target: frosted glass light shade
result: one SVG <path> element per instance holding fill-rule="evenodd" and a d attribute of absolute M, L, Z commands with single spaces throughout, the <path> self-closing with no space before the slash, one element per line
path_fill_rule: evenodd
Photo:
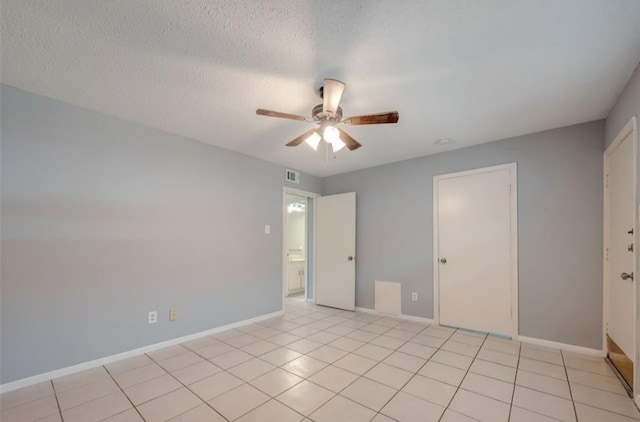
<path fill-rule="evenodd" d="M 312 149 L 317 151 L 318 146 L 321 139 L 321 137 L 317 132 L 313 132 L 305 141 Z"/>

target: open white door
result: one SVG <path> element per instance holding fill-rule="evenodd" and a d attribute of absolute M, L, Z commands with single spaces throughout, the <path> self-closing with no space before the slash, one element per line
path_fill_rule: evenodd
<path fill-rule="evenodd" d="M 316 198 L 316 273 L 315 294 L 316 304 L 326 306 L 348 310 L 355 310 L 355 225 L 356 221 L 355 206 L 355 192 L 334 195 Z"/>

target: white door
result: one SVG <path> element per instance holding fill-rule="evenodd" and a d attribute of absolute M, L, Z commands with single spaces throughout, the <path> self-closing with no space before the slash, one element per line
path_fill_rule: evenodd
<path fill-rule="evenodd" d="M 634 342 L 634 281 L 631 276 L 634 266 L 634 254 L 632 245 L 634 241 L 634 207 L 633 162 L 634 158 L 632 132 L 608 155 L 608 174 L 606 182 L 608 201 L 608 217 L 607 226 L 609 235 L 608 250 L 608 277 L 609 289 L 607 334 L 631 361 L 635 355 Z M 625 375 L 623 368 L 619 368 L 621 373 Z M 617 360 L 612 359 L 615 365 Z M 626 380 L 631 383 L 630 379 Z"/>
<path fill-rule="evenodd" d="M 438 236 L 437 265 L 439 285 L 439 317 L 440 324 L 510 336 L 514 334 L 512 303 L 512 256 L 511 251 L 512 211 L 511 171 L 515 172 L 515 166 L 502 166 L 484 171 L 437 177 L 437 224 Z"/>
<path fill-rule="evenodd" d="M 316 273 L 315 296 L 316 304 L 348 310 L 355 310 L 355 225 L 356 221 L 355 208 L 355 192 L 335 195 L 323 196 L 316 199 Z"/>

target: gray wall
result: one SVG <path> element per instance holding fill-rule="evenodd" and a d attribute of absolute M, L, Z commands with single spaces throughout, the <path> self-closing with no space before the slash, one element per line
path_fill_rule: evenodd
<path fill-rule="evenodd" d="M 1 89 L 1 198 L 2 253 L 1 262 L 1 383 L 8 382 L 282 309 L 282 199 L 285 168 L 202 143 L 41 97 L 3 85 Z M 322 180 L 302 174 L 302 183 L 293 187 L 320 193 Z M 158 310 L 159 320 L 154 326 L 146 323 L 147 311 Z M 168 322 L 169 307 L 178 308 L 179 321 Z M 271 235 L 264 235 L 264 224 L 271 224 Z"/>
<path fill-rule="evenodd" d="M 325 178 L 323 194 L 333 194 L 352 191 L 357 193 L 357 259 L 356 306 L 374 308 L 374 280 L 398 281 L 402 283 L 402 310 L 404 314 L 433 318 L 432 177 L 436 175 L 512 162 L 518 163 L 519 297 L 520 335 L 600 349 L 602 345 L 602 162 L 604 121 L 597 121 L 495 142 Z M 419 292 L 419 302 L 411 302 L 410 296 L 412 291 Z"/>
<path fill-rule="evenodd" d="M 615 104 L 606 120 L 605 129 L 605 140 L 607 146 L 611 144 L 620 131 L 633 116 L 640 119 L 640 65 L 638 65 Z M 640 335 L 636 335 L 638 355 L 640 358 Z M 636 248 L 636 262 L 640 263 L 640 248 Z M 640 365 L 636 365 L 636 379 L 640 379 Z M 636 303 L 640 305 L 640 289 L 636 288 L 637 294 Z M 638 189 L 637 198 L 640 200 L 640 180 L 638 180 L 636 188 Z M 636 327 L 640 327 L 640 312 L 637 316 L 638 319 Z M 638 169 L 640 167 L 640 156 L 636 157 Z M 636 203 L 636 209 L 640 206 L 640 202 Z M 636 221 L 636 234 L 638 231 L 638 224 Z M 636 123 L 640 126 L 640 120 Z"/>

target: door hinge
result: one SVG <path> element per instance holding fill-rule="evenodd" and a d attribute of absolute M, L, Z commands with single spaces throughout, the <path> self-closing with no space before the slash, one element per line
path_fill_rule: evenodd
<path fill-rule="evenodd" d="M 609 259 L 609 248 L 606 248 L 605 253 L 605 259 L 608 263 Z"/>
<path fill-rule="evenodd" d="M 605 187 L 608 188 L 609 186 L 609 174 L 606 174 L 605 179 Z"/>

